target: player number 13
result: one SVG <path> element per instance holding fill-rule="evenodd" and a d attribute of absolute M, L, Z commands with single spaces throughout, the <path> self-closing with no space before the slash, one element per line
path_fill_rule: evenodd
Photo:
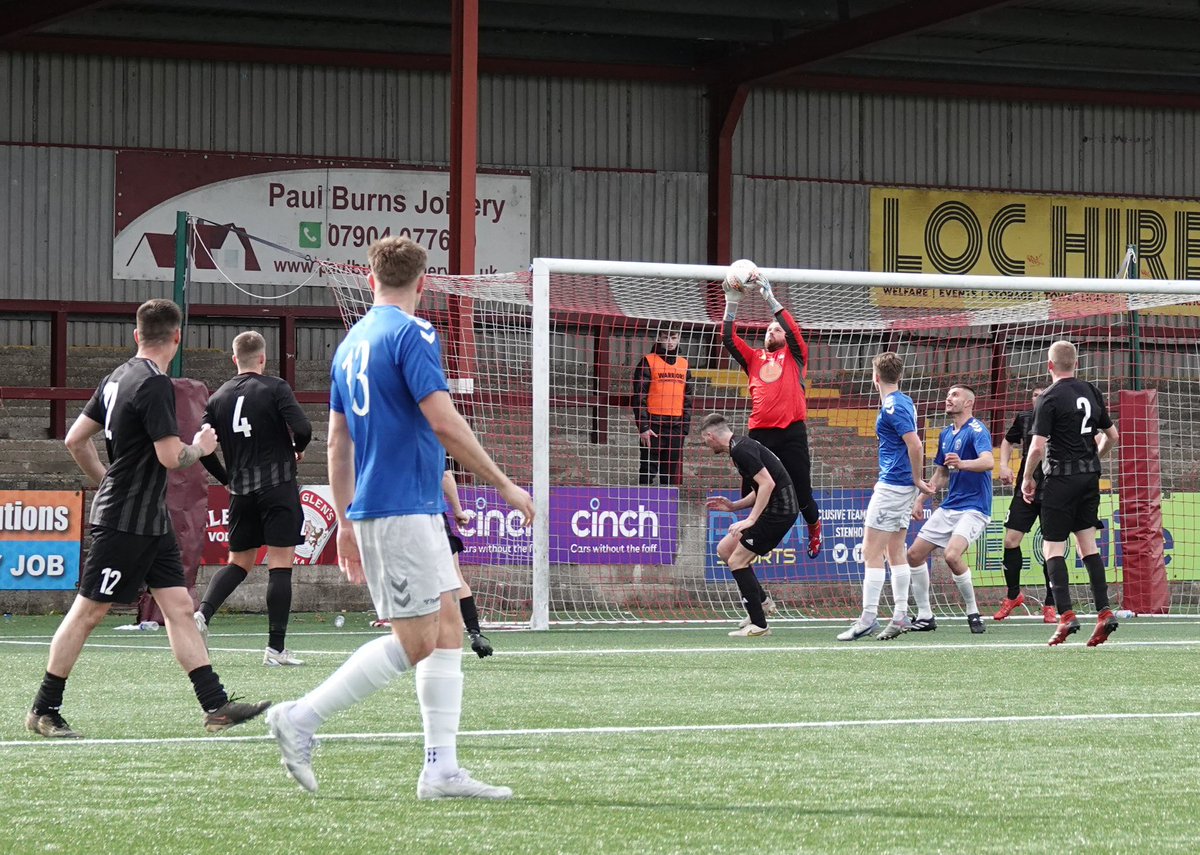
<path fill-rule="evenodd" d="M 366 373 L 369 360 L 370 345 L 369 341 L 362 341 L 350 349 L 340 367 L 345 373 L 353 412 L 359 416 L 365 416 L 369 413 L 370 401 L 369 381 Z M 354 370 L 357 362 L 357 371 Z M 361 404 L 359 399 L 361 395 Z"/>

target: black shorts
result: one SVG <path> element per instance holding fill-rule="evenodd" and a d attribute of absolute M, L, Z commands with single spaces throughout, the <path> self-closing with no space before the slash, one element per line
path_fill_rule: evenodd
<path fill-rule="evenodd" d="M 1099 488 L 1100 473 L 1083 473 L 1066 476 L 1047 476 L 1044 482 L 1040 519 L 1043 540 L 1053 542 L 1066 541 L 1070 533 L 1092 528 L 1097 525 L 1100 495 Z"/>
<path fill-rule="evenodd" d="M 748 431 L 748 436 L 759 442 L 777 456 L 793 480 L 793 485 L 802 508 L 812 502 L 811 469 L 811 462 L 806 423 L 798 420 L 785 428 L 756 428 Z M 752 489 L 752 479 L 743 479 L 743 496 Z"/>
<path fill-rule="evenodd" d="M 80 581 L 79 594 L 96 602 L 130 604 L 137 600 L 144 585 L 154 589 L 186 586 L 180 551 L 173 531 L 162 535 L 138 535 L 98 526 L 92 526 L 92 544 L 86 558 Z"/>
<path fill-rule="evenodd" d="M 758 555 L 766 555 L 773 551 L 791 530 L 796 521 L 798 514 L 779 516 L 763 514 L 752 526 L 741 532 L 740 542 L 745 548 Z"/>
<path fill-rule="evenodd" d="M 462 552 L 464 548 L 464 543 L 452 530 L 448 514 L 443 514 L 443 518 L 447 537 L 452 554 L 458 554 Z"/>
<path fill-rule="evenodd" d="M 1040 497 L 1035 497 L 1035 501 L 1031 503 L 1025 501 L 1020 491 L 1018 482 L 1017 492 L 1013 495 L 1004 524 L 1005 529 L 1026 533 L 1032 530 L 1034 522 L 1038 520 L 1041 510 L 1041 504 Z M 1041 486 L 1039 484 L 1039 494 Z"/>
<path fill-rule="evenodd" d="M 298 485 L 293 480 L 249 494 L 230 496 L 230 519 L 228 544 L 230 552 L 238 552 L 263 546 L 278 547 L 296 546 L 302 543 L 303 513 L 300 503 Z"/>

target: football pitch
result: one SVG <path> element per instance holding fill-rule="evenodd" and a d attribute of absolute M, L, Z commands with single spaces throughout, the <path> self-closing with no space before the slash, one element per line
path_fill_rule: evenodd
<path fill-rule="evenodd" d="M 730 625 L 489 632 L 498 654 L 488 660 L 465 657 L 466 692 L 458 759 L 480 779 L 514 788 L 511 802 L 418 802 L 414 792 L 424 744 L 411 675 L 326 723 L 313 763 L 321 790 L 310 796 L 286 777 L 263 719 L 208 737 L 189 683 L 171 657 L 165 633 L 117 633 L 111 617 L 93 636 L 68 684 L 63 714 L 87 739 L 52 742 L 24 731 L 24 716 L 43 672 L 56 617 L 16 617 L 1 624 L 0 853 L 314 853 L 879 852 L 1196 852 L 1200 842 L 1200 621 L 1134 618 L 1100 649 L 1084 648 L 1091 621 L 1062 648 L 1045 647 L 1052 627 L 1026 621 L 989 622 L 987 635 L 972 637 L 961 619 L 891 642 L 833 640 L 845 623 L 776 624 L 771 638 L 726 638 Z M 210 638 L 213 662 L 227 688 L 250 699 L 291 700 L 317 684 L 376 631 L 358 614 L 338 630 L 320 616 L 297 615 L 287 642 L 307 666 L 288 670 L 261 666 L 265 617 L 218 616 Z"/>

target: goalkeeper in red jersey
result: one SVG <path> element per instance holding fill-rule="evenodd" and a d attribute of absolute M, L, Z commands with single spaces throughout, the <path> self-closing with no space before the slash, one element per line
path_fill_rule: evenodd
<path fill-rule="evenodd" d="M 767 328 L 763 347 L 755 350 L 736 333 L 735 323 L 738 306 L 744 294 L 726 289 L 726 308 L 722 328 L 722 343 L 748 376 L 752 405 L 748 435 L 773 452 L 781 461 L 791 477 L 799 504 L 800 513 L 807 524 L 808 536 L 807 555 L 814 559 L 821 549 L 822 539 L 820 513 L 813 496 L 811 482 L 811 465 L 806 426 L 807 407 L 803 382 L 807 372 L 808 346 L 792 316 L 777 300 L 767 278 L 756 270 L 751 279 L 760 286 L 760 292 L 776 318 Z M 752 488 L 743 482 L 743 495 Z"/>

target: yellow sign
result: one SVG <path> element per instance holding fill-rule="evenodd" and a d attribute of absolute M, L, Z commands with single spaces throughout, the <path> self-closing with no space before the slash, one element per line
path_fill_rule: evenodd
<path fill-rule="evenodd" d="M 871 196 L 870 269 L 874 271 L 959 274 L 1098 278 L 1117 276 L 1128 245 L 1135 244 L 1138 250 L 1140 278 L 1200 280 L 1200 202 L 907 189 L 873 187 Z M 963 306 L 968 292 L 946 289 L 875 289 L 878 304 L 894 306 L 929 305 Z M 1030 299 L 1026 293 L 1012 292 L 1003 301 Z"/>

